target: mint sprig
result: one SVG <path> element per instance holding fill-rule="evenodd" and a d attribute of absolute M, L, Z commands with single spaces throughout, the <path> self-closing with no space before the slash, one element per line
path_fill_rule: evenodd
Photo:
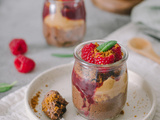
<path fill-rule="evenodd" d="M 0 92 L 5 92 L 11 89 L 17 82 L 16 80 L 15 82 L 14 82 L 11 84 L 4 83 L 0 83 Z"/>
<path fill-rule="evenodd" d="M 114 46 L 117 42 L 118 41 L 109 41 L 107 42 L 106 42 L 97 47 L 96 49 L 100 51 L 100 52 L 104 52 L 108 50 Z"/>
<path fill-rule="evenodd" d="M 73 54 L 52 54 L 52 56 L 59 57 L 73 57 Z"/>

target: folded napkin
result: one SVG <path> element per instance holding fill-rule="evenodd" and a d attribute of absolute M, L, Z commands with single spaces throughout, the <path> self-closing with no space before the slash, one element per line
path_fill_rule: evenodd
<path fill-rule="evenodd" d="M 27 116 L 24 103 L 24 97 L 26 90 L 28 86 L 24 86 L 26 87 L 23 87 L 20 89 L 4 97 L 0 100 L 0 120 L 29 120 L 28 116 L 27 118 L 28 114 Z"/>
<path fill-rule="evenodd" d="M 140 3 L 140 4 L 133 8 L 131 15 L 131 20 L 136 23 L 137 23 L 139 27 L 143 32 L 148 34 L 149 35 L 159 39 L 160 41 L 160 0 L 144 0 L 144 2 Z"/>
<path fill-rule="evenodd" d="M 160 93 L 159 95 L 160 87 L 159 89 L 160 82 L 160 78 L 159 73 L 160 69 L 160 65 L 147 58 L 140 55 L 128 49 L 129 53 L 129 58 L 127 62 L 128 68 L 133 71 L 134 71 L 144 78 L 155 90 L 157 95 L 157 110 L 155 116 L 153 120 L 160 120 Z M 29 120 L 28 116 L 25 109 L 24 101 L 24 97 L 27 86 L 24 87 L 5 97 L 0 100 L 0 120 Z M 118 42 L 122 44 L 126 47 L 127 47 L 127 41 L 134 37 L 142 37 L 146 39 L 149 39 L 152 44 L 154 45 L 158 52 L 160 52 L 160 48 L 158 47 L 160 44 L 159 42 L 143 34 L 135 24 L 131 23 L 121 28 L 104 39 L 108 40 L 115 39 L 117 40 L 118 37 Z"/>

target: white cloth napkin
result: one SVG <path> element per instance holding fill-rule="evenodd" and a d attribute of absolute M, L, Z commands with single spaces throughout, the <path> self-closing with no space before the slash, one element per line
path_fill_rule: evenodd
<path fill-rule="evenodd" d="M 160 0 L 146 0 L 144 1 L 135 7 L 134 8 L 132 11 L 131 18 L 132 21 L 138 24 L 141 30 L 146 33 L 150 35 L 160 39 Z"/>
<path fill-rule="evenodd" d="M 160 65 L 147 58 L 140 55 L 128 49 L 129 53 L 129 58 L 127 63 L 129 69 L 137 73 L 150 83 L 153 88 L 155 89 L 157 96 L 157 110 L 155 116 L 153 120 L 160 120 L 160 87 L 159 89 L 160 82 L 160 75 L 159 77 L 160 71 Z M 26 113 L 24 103 L 24 95 L 27 88 L 27 86 L 24 87 L 12 93 L 5 97 L 0 100 L 0 120 L 29 120 Z M 135 24 L 131 23 L 127 25 L 116 31 L 104 39 L 113 40 L 117 40 L 118 38 L 118 42 L 122 44 L 126 47 L 127 47 L 127 41 L 132 38 L 135 37 L 142 37 L 148 39 L 153 45 L 155 50 L 160 53 L 160 47 L 159 49 L 160 44 L 159 42 L 143 34 Z"/>

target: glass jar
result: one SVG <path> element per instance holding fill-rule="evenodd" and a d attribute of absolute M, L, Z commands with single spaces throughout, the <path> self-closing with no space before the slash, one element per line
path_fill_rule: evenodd
<path fill-rule="evenodd" d="M 67 46 L 71 46 L 76 44 L 82 41 L 86 31 L 86 14 L 84 2 L 83 0 L 45 0 L 43 11 L 43 33 L 46 40 L 49 45 L 51 45 L 60 47 Z"/>
<path fill-rule="evenodd" d="M 72 95 L 73 103 L 78 112 L 83 116 L 88 119 L 101 120 L 112 119 L 118 115 L 122 110 L 125 104 L 127 96 L 127 92 L 128 76 L 127 70 L 126 61 L 128 57 L 128 54 L 126 50 L 122 45 L 121 48 L 123 55 L 122 59 L 114 63 L 106 65 L 98 65 L 89 63 L 81 59 L 81 50 L 85 44 L 95 43 L 96 42 L 100 44 L 104 43 L 106 41 L 89 41 L 87 42 L 82 43 L 75 48 L 74 52 L 75 62 L 73 67 L 72 76 Z"/>

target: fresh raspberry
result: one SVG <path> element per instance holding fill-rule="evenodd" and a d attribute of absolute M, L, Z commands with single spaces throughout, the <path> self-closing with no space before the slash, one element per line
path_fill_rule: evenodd
<path fill-rule="evenodd" d="M 113 47 L 112 48 L 113 53 L 114 51 L 115 57 L 115 62 L 120 60 L 121 58 L 122 60 L 122 54 L 121 47 L 118 43 Z"/>
<path fill-rule="evenodd" d="M 86 61 L 90 63 L 94 63 L 94 48 L 97 46 L 95 44 L 89 43 L 91 44 L 86 44 L 82 49 L 81 58 Z"/>
<path fill-rule="evenodd" d="M 26 42 L 22 39 L 13 39 L 9 44 L 10 49 L 13 55 L 17 55 L 26 53 L 27 51 L 27 46 Z"/>
<path fill-rule="evenodd" d="M 21 55 L 17 56 L 17 57 L 14 62 L 14 64 L 17 70 L 22 73 L 27 73 L 33 70 L 35 66 L 35 62 L 31 59 L 24 56 L 24 55 Z"/>
<path fill-rule="evenodd" d="M 103 65 L 108 64 L 110 64 L 114 62 L 115 56 L 113 54 L 108 56 L 103 57 L 102 55 L 99 54 L 101 53 L 97 53 L 96 56 L 95 60 L 95 64 Z"/>

